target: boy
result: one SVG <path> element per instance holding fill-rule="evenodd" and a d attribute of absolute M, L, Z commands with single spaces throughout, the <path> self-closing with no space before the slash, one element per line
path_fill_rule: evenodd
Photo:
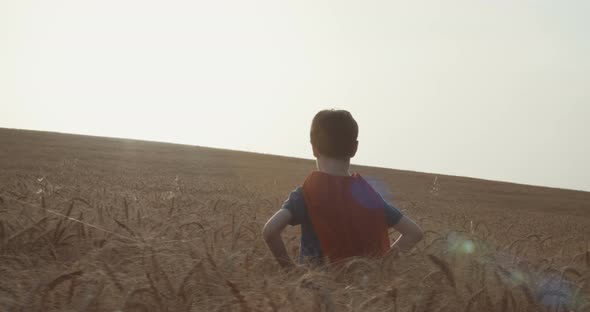
<path fill-rule="evenodd" d="M 315 115 L 311 124 L 310 138 L 314 157 L 316 157 L 317 171 L 313 171 L 306 179 L 303 184 L 290 194 L 280 210 L 273 215 L 264 226 L 263 237 L 272 253 L 281 267 L 289 268 L 295 265 L 289 256 L 280 235 L 287 225 L 301 225 L 300 255 L 299 263 L 309 262 L 320 264 L 327 260 L 330 264 L 358 256 L 382 256 L 391 249 L 395 251 L 409 251 L 423 236 L 422 229 L 408 217 L 401 214 L 397 209 L 385 202 L 379 194 L 357 173 L 349 174 L 350 159 L 356 154 L 358 143 L 358 125 L 349 112 L 344 110 L 322 110 Z M 390 246 L 388 231 L 389 226 L 401 233 L 401 237 Z"/>

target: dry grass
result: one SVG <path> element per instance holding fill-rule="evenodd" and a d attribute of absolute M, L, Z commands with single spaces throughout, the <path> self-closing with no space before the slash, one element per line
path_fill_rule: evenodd
<path fill-rule="evenodd" d="M 424 240 L 411 252 L 398 258 L 390 256 L 380 259 L 354 259 L 337 267 L 303 268 L 290 272 L 280 271 L 260 237 L 261 226 L 314 165 L 308 161 L 174 145 L 5 130 L 0 130 L 0 143 L 10 149 L 0 152 L 0 303 L 3 311 L 413 311 L 590 311 L 590 217 L 590 194 L 441 176 L 362 167 L 356 169 L 366 176 L 378 177 L 382 186 L 393 191 L 393 203 L 420 222 L 427 232 Z M 283 236 L 294 257 L 298 241 L 298 230 L 290 227 Z"/>

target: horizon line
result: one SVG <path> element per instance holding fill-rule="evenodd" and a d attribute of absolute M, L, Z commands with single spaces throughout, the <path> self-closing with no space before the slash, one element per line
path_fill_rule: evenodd
<path fill-rule="evenodd" d="M 38 132 L 53 134 L 70 135 L 112 139 L 138 141 L 165 144 L 180 145 L 226 151 L 246 153 L 268 156 L 288 158 L 299 160 L 311 161 L 315 161 L 315 158 L 307 158 L 295 156 L 267 153 L 258 151 L 234 149 L 225 147 L 221 147 L 197 145 L 193 143 L 187 143 L 168 141 L 161 141 L 150 139 L 144 139 L 124 137 L 116 137 L 104 135 L 78 133 L 62 132 L 54 130 L 45 130 L 18 128 L 9 128 L 0 126 L 0 130 L 12 130 Z M 590 193 L 590 190 L 577 189 L 554 186 L 533 184 L 503 180 L 494 180 L 480 177 L 463 175 L 458 175 L 443 173 L 421 171 L 414 169 L 407 169 L 393 168 L 374 165 L 355 163 L 351 162 L 351 166 L 400 171 L 421 174 L 425 174 L 437 176 L 443 176 L 476 180 L 525 186 L 577 192 Z"/>

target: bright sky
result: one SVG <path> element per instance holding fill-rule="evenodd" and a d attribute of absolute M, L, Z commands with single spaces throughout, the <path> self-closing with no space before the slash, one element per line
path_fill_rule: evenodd
<path fill-rule="evenodd" d="M 308 134 L 311 117 L 323 107 L 349 109 L 360 125 L 359 152 L 353 162 L 360 164 L 586 190 L 590 191 L 590 1 L 476 1 L 472 0 L 416 1 L 218 0 L 214 1 L 78 0 L 1 0 L 0 5 L 0 127 L 30 129 L 155 140 L 312 158 Z"/>

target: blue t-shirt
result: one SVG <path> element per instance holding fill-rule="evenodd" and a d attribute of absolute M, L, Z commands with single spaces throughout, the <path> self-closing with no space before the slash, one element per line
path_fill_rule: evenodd
<path fill-rule="evenodd" d="M 321 253 L 319 241 L 316 235 L 310 220 L 307 214 L 307 209 L 303 195 L 303 191 L 302 187 L 298 187 L 292 192 L 282 206 L 282 209 L 286 209 L 291 213 L 292 217 L 290 225 L 301 225 L 301 233 L 299 257 L 299 262 L 303 263 L 306 261 L 316 262 L 321 261 Z M 383 201 L 385 208 L 386 221 L 388 226 L 390 227 L 398 223 L 402 216 L 400 211 L 388 203 L 380 196 Z"/>

